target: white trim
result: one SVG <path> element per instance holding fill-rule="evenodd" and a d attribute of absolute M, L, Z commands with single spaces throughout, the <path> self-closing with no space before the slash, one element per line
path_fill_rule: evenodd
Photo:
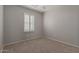
<path fill-rule="evenodd" d="M 11 42 L 6 44 L 5 43 L 3 47 L 8 46 L 14 44 L 15 44 L 26 41 L 36 39 L 42 38 L 40 36 L 38 37 L 34 37 L 27 39 L 23 40 L 19 40 L 14 42 Z"/>
<path fill-rule="evenodd" d="M 61 43 L 71 46 L 78 48 L 79 48 L 79 46 L 75 44 L 70 43 L 58 40 L 50 37 L 45 37 L 48 39 L 60 42 Z"/>
<path fill-rule="evenodd" d="M 78 48 L 79 48 L 79 46 L 77 45 L 66 42 L 62 41 L 49 37 L 43 37 L 43 38 L 52 40 L 57 41 L 64 44 L 71 46 Z M 15 44 L 26 41 L 26 40 L 18 40 L 20 41 L 13 42 L 6 44 L 4 44 L 4 47 L 10 45 Z M 27 40 L 38 39 L 42 37 L 35 37 L 37 38 L 33 37 L 35 38 L 27 39 Z"/>

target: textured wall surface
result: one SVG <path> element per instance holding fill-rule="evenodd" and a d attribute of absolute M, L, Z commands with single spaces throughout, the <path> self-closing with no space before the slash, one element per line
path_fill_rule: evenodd
<path fill-rule="evenodd" d="M 4 6 L 4 16 L 5 20 L 4 21 L 5 25 L 4 23 L 5 31 L 4 29 L 5 35 L 4 42 L 5 44 L 18 41 L 20 40 L 24 40 L 28 38 L 25 36 L 29 35 L 31 37 L 35 38 L 41 36 L 42 36 L 42 19 L 43 21 L 42 17 L 42 13 L 32 10 L 30 10 L 30 9 L 19 6 Z M 24 33 L 24 13 L 27 13 L 29 15 L 34 15 L 35 17 L 35 31 L 30 33 L 31 34 L 27 33 Z"/>
<path fill-rule="evenodd" d="M 44 32 L 45 36 L 51 37 L 57 39 L 57 40 L 69 43 L 77 45 L 79 45 L 79 34 L 78 36 L 79 32 L 79 23 L 78 25 L 79 21 L 79 6 L 55 6 L 52 8 L 53 9 L 49 11 L 44 14 Z"/>
<path fill-rule="evenodd" d="M 2 50 L 2 41 L 3 41 L 3 6 L 0 5 L 0 50 Z M 1 51 L 0 52 L 1 52 Z"/>

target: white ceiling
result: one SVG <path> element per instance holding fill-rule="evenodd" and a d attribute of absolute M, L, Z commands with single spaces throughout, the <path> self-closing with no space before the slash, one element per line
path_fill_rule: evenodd
<path fill-rule="evenodd" d="M 27 8 L 41 12 L 51 11 L 52 10 L 59 10 L 63 9 L 67 10 L 68 9 L 72 9 L 73 10 L 77 8 L 79 11 L 79 6 L 71 5 L 66 5 L 68 6 L 64 5 L 22 5 L 23 7 L 27 7 Z"/>
<path fill-rule="evenodd" d="M 26 7 L 40 12 L 45 12 L 51 9 L 53 7 L 49 5 L 23 5 L 23 7 Z"/>

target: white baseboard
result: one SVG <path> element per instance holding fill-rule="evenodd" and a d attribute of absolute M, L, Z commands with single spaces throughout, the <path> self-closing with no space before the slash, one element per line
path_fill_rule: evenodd
<path fill-rule="evenodd" d="M 37 39 L 42 38 L 40 36 L 38 37 L 34 37 L 27 39 L 23 40 L 19 40 L 14 42 L 11 42 L 6 44 L 5 43 L 3 47 L 8 46 L 14 44 L 16 44 L 22 42 L 29 40 Z"/>
<path fill-rule="evenodd" d="M 61 43 L 71 46 L 78 48 L 79 48 L 79 46 L 74 44 L 62 41 L 49 37 L 45 37 L 48 39 L 60 42 Z"/>
<path fill-rule="evenodd" d="M 43 37 L 44 38 L 52 40 L 57 41 L 64 44 L 71 46 L 78 48 L 79 48 L 79 46 L 77 45 L 66 42 L 62 41 L 49 37 Z M 13 42 L 6 44 L 4 44 L 4 47 L 10 45 L 22 42 L 27 41 L 25 40 L 20 40 L 18 41 Z M 35 38 L 27 39 L 28 40 L 38 39 L 42 37 L 35 37 L 33 37 Z"/>

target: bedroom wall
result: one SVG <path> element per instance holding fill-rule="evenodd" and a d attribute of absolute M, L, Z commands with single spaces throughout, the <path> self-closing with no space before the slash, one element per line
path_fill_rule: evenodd
<path fill-rule="evenodd" d="M 0 5 L 0 53 L 2 49 L 2 48 L 3 44 L 2 46 L 3 38 L 3 7 L 4 6 Z"/>
<path fill-rule="evenodd" d="M 4 22 L 5 24 L 4 25 L 5 31 L 4 29 L 5 35 L 3 36 L 5 36 L 4 40 L 4 44 L 5 44 L 18 41 L 21 40 L 28 40 L 26 36 L 30 35 L 30 38 L 35 38 L 43 36 L 42 35 L 42 19 L 43 21 L 42 16 L 43 18 L 42 13 L 32 10 L 31 10 L 27 8 L 25 8 L 21 6 L 16 6 L 16 5 L 14 6 L 10 5 L 12 6 L 8 5 L 7 5 L 5 6 L 4 7 L 4 19 L 5 17 Z M 24 30 L 24 13 L 26 13 L 30 15 L 34 15 L 35 17 L 35 31 L 29 34 L 30 33 L 25 33 Z"/>
<path fill-rule="evenodd" d="M 53 5 L 52 10 L 49 11 L 44 14 L 44 33 L 45 37 L 50 37 L 48 38 L 56 39 L 56 40 L 65 42 L 79 46 L 79 6 L 54 6 Z"/>

